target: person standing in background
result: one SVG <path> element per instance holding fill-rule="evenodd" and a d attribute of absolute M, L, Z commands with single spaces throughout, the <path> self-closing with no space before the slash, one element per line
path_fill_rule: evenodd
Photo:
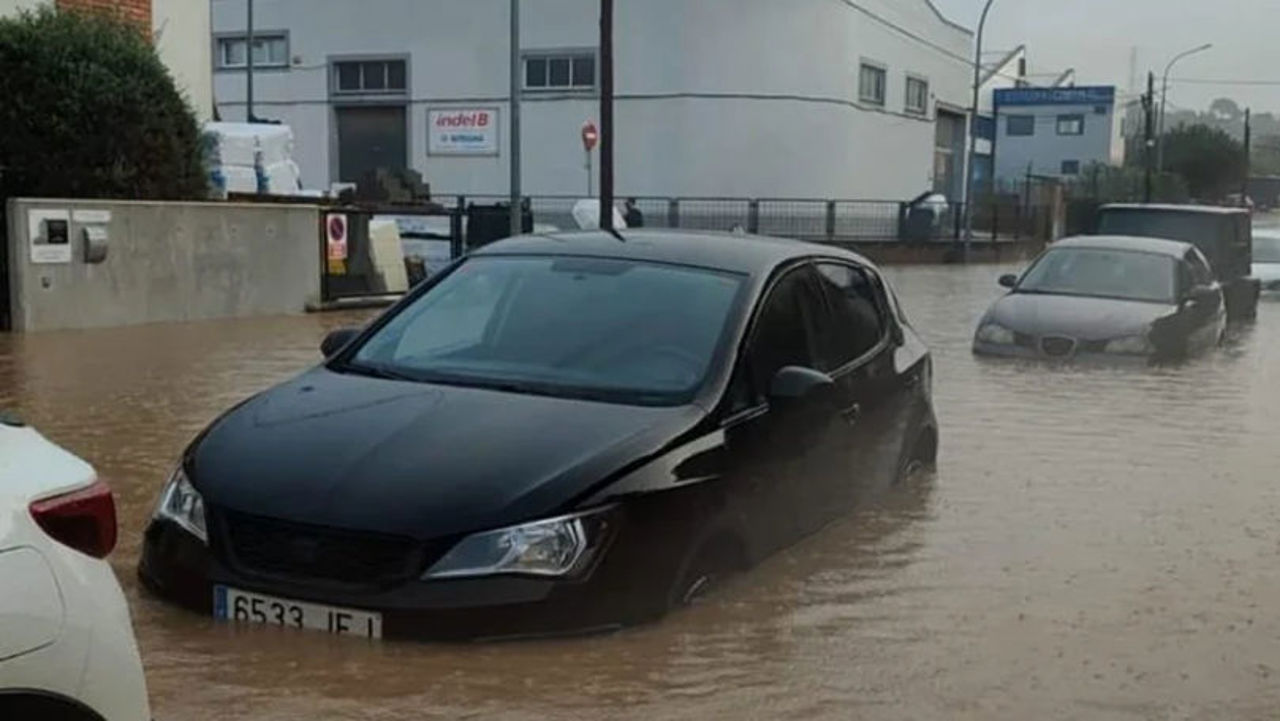
<path fill-rule="evenodd" d="M 644 227 L 644 215 L 637 205 L 637 200 L 634 198 L 629 198 L 625 203 L 624 220 L 628 228 L 640 228 Z"/>

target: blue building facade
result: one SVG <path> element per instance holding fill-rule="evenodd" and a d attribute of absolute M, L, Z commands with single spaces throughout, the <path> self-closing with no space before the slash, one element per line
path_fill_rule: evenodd
<path fill-rule="evenodd" d="M 1110 86 L 1057 88 L 1017 88 L 996 90 L 994 100 L 995 124 L 994 173 L 998 184 L 1006 184 L 1028 176 L 1069 178 L 1079 175 L 1093 163 L 1116 164 L 1123 162 L 1123 145 L 1116 108 L 1116 90 Z"/>

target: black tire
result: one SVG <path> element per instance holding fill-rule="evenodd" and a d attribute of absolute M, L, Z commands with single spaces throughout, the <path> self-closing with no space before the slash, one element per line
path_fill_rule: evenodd
<path fill-rule="evenodd" d="M 720 534 L 702 543 L 684 561 L 668 594 L 667 607 L 673 609 L 691 605 L 721 583 L 726 577 L 743 569 L 745 565 L 740 546 L 734 538 L 727 534 Z"/>
<path fill-rule="evenodd" d="M 905 456 L 895 480 L 895 485 L 902 485 L 920 473 L 933 470 L 936 466 L 938 447 L 937 433 L 931 428 L 926 428 Z"/>
<path fill-rule="evenodd" d="M 103 721 L 101 716 L 76 701 L 37 692 L 0 692 L 0 719 L 22 721 Z"/>

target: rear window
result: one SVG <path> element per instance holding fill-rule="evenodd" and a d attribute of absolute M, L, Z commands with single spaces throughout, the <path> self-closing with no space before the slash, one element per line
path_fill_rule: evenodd
<path fill-rule="evenodd" d="M 1191 243 L 1203 248 L 1207 244 L 1215 244 L 1219 238 L 1232 238 L 1234 220 L 1227 216 L 1177 212 L 1148 212 L 1127 210 L 1103 211 L 1098 232 L 1104 235 L 1122 235 L 1168 239 Z"/>

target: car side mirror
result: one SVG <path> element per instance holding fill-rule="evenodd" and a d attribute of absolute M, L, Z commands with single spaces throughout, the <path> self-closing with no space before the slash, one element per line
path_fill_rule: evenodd
<path fill-rule="evenodd" d="M 320 349 L 325 358 L 330 358 L 356 338 L 362 331 L 358 328 L 341 328 L 330 332 L 324 339 L 321 344 Z"/>
<path fill-rule="evenodd" d="M 769 398 L 771 404 L 783 408 L 816 405 L 834 401 L 836 392 L 836 383 L 829 375 L 813 369 L 796 366 L 787 366 L 778 371 L 771 382 Z"/>
<path fill-rule="evenodd" d="M 1185 297 L 1186 303 L 1193 305 L 1200 306 L 1213 305 L 1216 301 L 1218 293 L 1214 287 L 1201 285 L 1191 288 L 1187 293 Z"/>
<path fill-rule="evenodd" d="M 1016 288 L 1018 281 L 1018 276 L 1011 274 L 1004 274 L 999 279 L 999 285 L 1005 288 L 1012 289 Z"/>

